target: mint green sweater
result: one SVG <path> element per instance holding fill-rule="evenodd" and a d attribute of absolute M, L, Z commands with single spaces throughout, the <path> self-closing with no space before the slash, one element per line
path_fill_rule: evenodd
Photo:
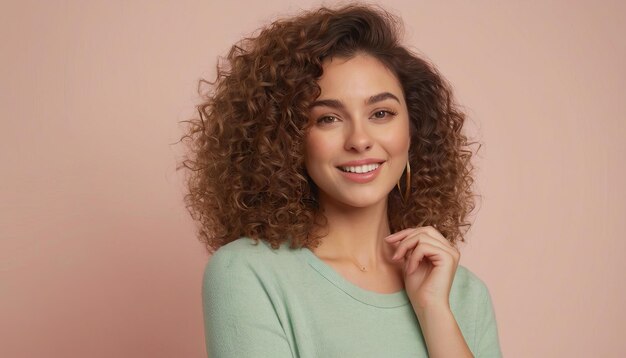
<path fill-rule="evenodd" d="M 205 330 L 207 349 L 210 358 L 261 357 L 273 358 L 294 357 L 427 357 L 427 349 L 416 317 L 405 291 L 387 294 L 366 290 L 350 282 L 306 248 L 291 250 L 286 243 L 275 251 L 263 240 L 257 246 L 251 238 L 241 238 L 218 249 L 206 265 L 203 284 L 203 299 Z M 483 282 L 463 266 L 458 266 L 450 295 L 451 308 L 466 341 L 476 357 L 501 357 L 495 317 L 489 293 Z"/>

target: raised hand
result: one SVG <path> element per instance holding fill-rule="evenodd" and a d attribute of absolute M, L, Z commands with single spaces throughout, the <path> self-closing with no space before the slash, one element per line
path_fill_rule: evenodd
<path fill-rule="evenodd" d="M 395 253 L 392 260 L 405 260 L 403 266 L 405 289 L 418 316 L 422 312 L 427 309 L 449 309 L 449 297 L 452 284 L 460 257 L 460 251 L 453 245 L 435 228 L 431 226 L 406 229 L 395 233 L 385 238 L 385 241 L 395 247 Z"/>

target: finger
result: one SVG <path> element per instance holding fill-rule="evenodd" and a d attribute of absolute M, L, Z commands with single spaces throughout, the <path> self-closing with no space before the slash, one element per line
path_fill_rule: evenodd
<path fill-rule="evenodd" d="M 412 251 L 407 261 L 408 263 L 406 269 L 406 275 L 409 275 L 415 272 L 418 268 L 422 261 L 426 255 L 426 250 L 428 249 L 433 250 L 435 247 L 427 243 L 422 243 Z"/>
<path fill-rule="evenodd" d="M 460 254 L 458 249 L 450 244 L 446 239 L 442 239 L 434 238 L 431 236 L 427 234 L 428 240 L 422 240 L 440 248 L 448 253 L 454 257 L 458 257 Z"/>
<path fill-rule="evenodd" d="M 435 238 L 439 241 L 450 247 L 454 247 L 437 229 L 432 226 L 424 226 L 426 227 L 421 227 L 405 229 L 390 235 L 385 238 L 385 241 L 390 242 L 395 242 L 400 240 L 411 234 L 415 233 L 424 232 Z"/>
<path fill-rule="evenodd" d="M 442 243 L 446 246 L 452 248 L 456 248 L 456 246 L 445 237 L 441 234 L 441 232 L 434 227 L 432 226 L 426 226 L 428 227 L 423 227 L 423 230 L 431 236 Z"/>
<path fill-rule="evenodd" d="M 445 245 L 445 244 L 438 240 L 432 237 L 426 232 L 414 232 L 409 236 L 402 241 L 396 248 L 396 252 L 392 258 L 394 261 L 404 256 L 408 250 L 413 248 L 421 242 L 426 242 L 438 247 L 448 252 L 453 255 L 455 255 L 454 249 Z"/>
<path fill-rule="evenodd" d="M 403 257 L 408 258 L 407 253 L 415 248 L 422 241 L 435 241 L 434 239 L 429 237 L 426 233 L 420 232 L 414 232 L 402 240 L 396 248 L 396 251 L 392 258 L 393 260 L 397 260 Z M 439 243 L 433 242 L 434 245 L 442 245 Z"/>
<path fill-rule="evenodd" d="M 420 237 L 418 236 L 412 236 L 407 238 L 400 242 L 399 243 L 393 256 L 392 255 L 392 260 L 397 260 L 405 256 L 408 250 L 412 249 L 418 244 Z"/>
<path fill-rule="evenodd" d="M 435 246 L 429 243 L 422 242 L 413 250 L 411 254 L 409 259 L 409 263 L 406 271 L 407 275 L 411 274 L 416 271 L 420 263 L 425 257 L 429 259 L 434 266 L 438 266 L 445 265 L 445 262 L 449 261 L 454 262 L 454 258 L 449 253 L 437 246 Z"/>
<path fill-rule="evenodd" d="M 430 237 L 440 244 L 445 249 L 453 255 L 458 257 L 460 254 L 458 248 L 448 240 L 435 228 L 431 226 L 423 227 L 418 231 L 425 233 Z"/>
<path fill-rule="evenodd" d="M 384 240 L 391 243 L 391 242 L 395 242 L 399 240 L 404 238 L 412 232 L 416 230 L 415 228 L 409 228 L 397 232 L 388 236 L 384 238 Z"/>

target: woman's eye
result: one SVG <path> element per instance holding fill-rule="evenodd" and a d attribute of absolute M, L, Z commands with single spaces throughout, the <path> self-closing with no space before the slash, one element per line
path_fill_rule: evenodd
<path fill-rule="evenodd" d="M 383 119 L 390 116 L 395 115 L 393 112 L 385 110 L 382 110 L 374 112 L 373 117 L 377 119 Z"/>
<path fill-rule="evenodd" d="M 319 124 L 329 124 L 337 121 L 337 118 L 333 116 L 326 116 L 319 118 L 317 122 Z"/>

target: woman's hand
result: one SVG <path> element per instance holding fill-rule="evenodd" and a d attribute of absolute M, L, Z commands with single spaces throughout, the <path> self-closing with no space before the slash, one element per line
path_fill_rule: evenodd
<path fill-rule="evenodd" d="M 430 357 L 473 357 L 451 310 L 449 303 L 449 295 L 460 257 L 458 249 L 454 246 L 434 227 L 430 226 L 403 230 L 384 238 L 389 243 L 396 248 L 393 260 L 404 260 L 403 268 L 405 288 L 420 324 Z"/>
<path fill-rule="evenodd" d="M 419 315 L 428 309 L 449 309 L 449 297 L 452 284 L 460 257 L 460 251 L 448 241 L 438 230 L 431 226 L 403 230 L 384 238 L 389 243 L 395 247 L 395 255 L 391 258 L 395 261 L 404 260 L 403 268 L 405 289 L 415 311 Z"/>

